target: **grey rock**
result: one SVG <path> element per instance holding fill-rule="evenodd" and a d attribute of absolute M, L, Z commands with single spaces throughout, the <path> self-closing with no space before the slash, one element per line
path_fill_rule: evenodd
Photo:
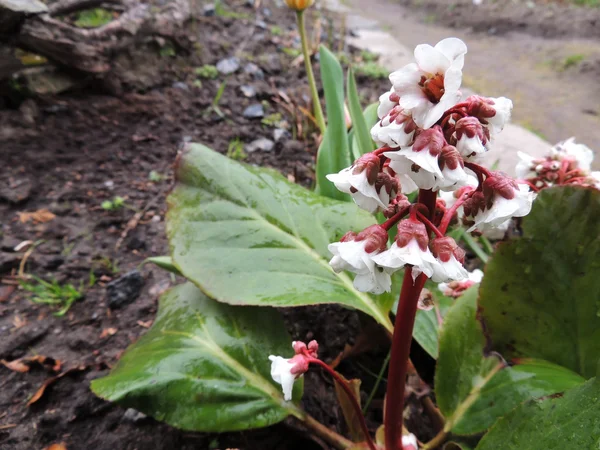
<path fill-rule="evenodd" d="M 281 72 L 282 68 L 280 56 L 277 54 L 273 53 L 265 56 L 261 61 L 262 66 L 267 72 L 272 73 L 276 73 Z"/>
<path fill-rule="evenodd" d="M 252 119 L 259 118 L 263 118 L 265 114 L 264 111 L 262 104 L 258 103 L 259 104 L 254 104 L 249 106 L 244 110 L 243 115 L 246 118 Z"/>
<path fill-rule="evenodd" d="M 244 68 L 244 72 L 253 76 L 254 79 L 260 80 L 264 79 L 264 73 L 256 64 L 252 63 L 248 63 Z"/>
<path fill-rule="evenodd" d="M 15 252 L 14 248 L 21 243 L 21 240 L 15 238 L 15 237 L 7 235 L 4 235 L 0 244 L 0 250 L 3 252 Z"/>
<path fill-rule="evenodd" d="M 216 67 L 219 72 L 226 75 L 231 74 L 239 70 L 240 66 L 240 62 L 239 58 L 235 57 L 231 57 L 222 60 L 217 63 Z"/>
<path fill-rule="evenodd" d="M 244 85 L 240 86 L 240 88 L 241 93 L 246 97 L 250 98 L 256 96 L 257 92 L 255 87 L 250 85 Z"/>
<path fill-rule="evenodd" d="M 148 416 L 143 413 L 132 408 L 128 408 L 123 415 L 123 420 L 126 421 L 130 422 L 135 423 L 139 422 L 147 418 L 147 417 Z"/>
<path fill-rule="evenodd" d="M 216 9 L 214 4 L 212 3 L 210 3 L 203 6 L 203 15 L 208 17 L 215 16 L 216 12 Z"/>
<path fill-rule="evenodd" d="M 246 145 L 245 149 L 247 153 L 251 153 L 259 150 L 267 152 L 272 151 L 275 145 L 275 144 L 272 140 L 265 138 L 260 138 Z"/>
<path fill-rule="evenodd" d="M 10 358 L 13 359 L 21 356 L 28 352 L 31 346 L 43 338 L 49 331 L 49 324 L 45 324 L 36 321 L 28 324 L 21 328 L 17 332 L 11 333 L 6 333 L 0 341 L 0 358 L 6 359 Z"/>
<path fill-rule="evenodd" d="M 256 20 L 255 25 L 258 28 L 265 30 L 267 29 L 267 25 L 265 21 L 261 20 Z"/>
<path fill-rule="evenodd" d="M 262 12 L 265 17 L 271 17 L 272 15 L 272 11 L 268 8 L 266 7 L 262 9 Z"/>
<path fill-rule="evenodd" d="M 287 130 L 280 128 L 275 128 L 273 132 L 274 142 L 279 142 L 285 139 L 286 140 L 292 137 L 291 136 L 291 135 L 288 130 Z"/>
<path fill-rule="evenodd" d="M 138 270 L 133 270 L 108 284 L 106 289 L 108 306 L 112 309 L 117 309 L 125 306 L 133 302 L 139 295 L 144 284 L 144 278 Z"/>
<path fill-rule="evenodd" d="M 176 83 L 175 81 L 172 85 L 173 88 L 178 89 L 185 91 L 189 91 L 189 87 L 185 82 L 177 81 Z"/>
<path fill-rule="evenodd" d="M 0 199 L 3 199 L 11 203 L 16 204 L 23 202 L 29 199 L 33 186 L 32 180 L 25 176 L 15 178 L 8 176 L 10 174 L 6 174 L 0 181 Z"/>

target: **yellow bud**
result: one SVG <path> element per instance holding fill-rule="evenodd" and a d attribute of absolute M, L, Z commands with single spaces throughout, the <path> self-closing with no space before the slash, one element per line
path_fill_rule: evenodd
<path fill-rule="evenodd" d="M 311 6 L 314 2 L 314 0 L 285 0 L 286 3 L 288 7 L 297 11 L 302 11 Z"/>

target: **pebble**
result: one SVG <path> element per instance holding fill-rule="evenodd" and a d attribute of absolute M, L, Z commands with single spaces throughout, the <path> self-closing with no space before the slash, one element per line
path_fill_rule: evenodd
<path fill-rule="evenodd" d="M 216 9 L 214 4 L 213 3 L 209 3 L 209 4 L 204 5 L 203 10 L 203 15 L 207 17 L 215 16 L 216 12 Z"/>
<path fill-rule="evenodd" d="M 173 88 L 178 89 L 185 91 L 189 91 L 189 87 L 185 82 L 177 81 L 176 83 L 175 81 L 172 85 Z"/>
<path fill-rule="evenodd" d="M 245 109 L 243 113 L 243 117 L 251 119 L 259 118 L 263 118 L 265 114 L 264 111 L 262 104 L 258 103 L 259 104 L 254 104 L 249 106 Z"/>
<path fill-rule="evenodd" d="M 138 270 L 133 270 L 108 284 L 106 290 L 108 306 L 112 309 L 117 309 L 125 306 L 133 302 L 139 295 L 144 284 L 144 278 Z"/>
<path fill-rule="evenodd" d="M 143 413 L 132 408 L 128 408 L 123 415 L 123 420 L 131 422 L 136 423 L 143 420 L 147 418 L 147 415 Z"/>
<path fill-rule="evenodd" d="M 222 60 L 217 63 L 216 67 L 219 72 L 226 75 L 231 74 L 237 71 L 240 67 L 240 62 L 239 58 L 235 57 L 231 57 Z"/>
<path fill-rule="evenodd" d="M 247 153 L 251 153 L 258 150 L 268 152 L 272 151 L 275 145 L 275 144 L 272 140 L 265 138 L 260 138 L 246 145 L 245 149 Z"/>
<path fill-rule="evenodd" d="M 273 137 L 275 142 L 279 142 L 285 139 L 290 139 L 291 135 L 287 130 L 280 128 L 275 128 L 273 132 Z"/>
<path fill-rule="evenodd" d="M 260 80 L 264 79 L 264 73 L 256 64 L 252 63 L 248 63 L 244 68 L 244 72 L 253 76 L 254 78 L 255 79 Z"/>
<path fill-rule="evenodd" d="M 267 25 L 265 21 L 261 20 L 256 20 L 255 25 L 258 28 L 265 30 L 267 29 Z"/>
<path fill-rule="evenodd" d="M 246 97 L 250 98 L 256 96 L 257 92 L 255 87 L 250 85 L 244 85 L 240 86 L 240 88 L 241 93 Z"/>

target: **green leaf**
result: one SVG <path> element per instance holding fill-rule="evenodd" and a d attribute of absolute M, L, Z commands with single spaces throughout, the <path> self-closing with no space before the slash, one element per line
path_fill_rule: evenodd
<path fill-rule="evenodd" d="M 354 138 L 359 150 L 360 155 L 373 151 L 374 147 L 369 130 L 365 121 L 360 103 L 360 102 L 353 70 L 351 66 L 348 70 L 347 81 L 347 98 L 350 115 L 352 119 L 353 129 L 355 131 Z"/>
<path fill-rule="evenodd" d="M 291 343 L 280 316 L 275 310 L 253 307 L 235 307 L 218 303 L 210 299 L 189 282 L 169 290 L 161 299 L 159 312 L 151 330 L 128 349 L 110 375 L 92 382 L 92 390 L 100 397 L 133 408 L 176 427 L 188 430 L 216 432 L 250 429 L 272 425 L 292 415 L 302 418 L 304 414 L 297 405 L 302 394 L 302 381 L 295 382 L 293 402 L 284 401 L 280 386 L 271 379 L 268 355 L 292 356 Z"/>
<path fill-rule="evenodd" d="M 495 356 L 488 357 L 484 356 L 485 340 L 480 324 L 476 317 L 477 311 L 477 292 L 478 286 L 473 286 L 462 295 L 449 310 L 444 320 L 439 340 L 439 356 L 437 362 L 435 380 L 435 390 L 438 407 L 447 420 L 445 427 L 445 431 L 451 431 L 477 399 L 481 390 L 486 384 L 505 365 Z"/>
<path fill-rule="evenodd" d="M 359 231 L 374 223 L 373 217 L 353 204 L 327 199 L 288 181 L 276 171 L 254 167 L 233 161 L 201 145 L 191 144 L 178 161 L 176 169 L 176 185 L 168 200 L 167 231 L 174 263 L 188 279 L 196 284 L 209 296 L 219 301 L 234 304 L 286 307 L 328 303 L 337 303 L 360 310 L 372 316 L 389 330 L 393 328 L 387 316 L 393 302 L 390 296 L 373 297 L 355 290 L 348 274 L 335 274 L 327 262 L 332 257 L 327 248 L 328 244 L 338 240 L 349 230 Z"/>
<path fill-rule="evenodd" d="M 528 401 L 497 422 L 475 449 L 477 450 L 539 450 L 558 449 L 589 450 L 598 449 L 600 444 L 600 382 L 595 377 L 582 385 L 569 390 L 560 396 Z"/>
<path fill-rule="evenodd" d="M 476 399 L 452 428 L 452 432 L 458 434 L 473 434 L 483 432 L 495 423 L 497 419 L 505 415 L 524 401 L 562 392 L 586 382 L 583 377 L 563 367 L 541 360 L 526 359 L 521 361 L 515 366 L 505 368 L 494 375 L 492 379 L 481 388 Z"/>
<path fill-rule="evenodd" d="M 169 256 L 159 256 L 155 257 L 150 257 L 145 259 L 144 263 L 152 263 L 161 268 L 176 275 L 182 275 L 179 269 L 175 265 L 171 257 Z"/>
<path fill-rule="evenodd" d="M 335 173 L 351 165 L 351 161 L 345 120 L 344 97 L 344 78 L 342 68 L 335 56 L 323 44 L 320 48 L 320 62 L 322 83 L 325 95 L 327 118 L 328 125 L 317 155 L 316 176 L 316 186 L 315 191 L 321 195 L 335 199 L 349 201 L 350 196 L 337 190 L 332 182 L 326 179 L 326 174 Z"/>
<path fill-rule="evenodd" d="M 588 378 L 594 376 L 597 361 L 600 357 L 600 219 L 600 191 L 591 188 L 575 187 L 557 187 L 543 190 L 534 203 L 532 211 L 523 221 L 523 237 L 501 245 L 488 263 L 481 289 L 480 305 L 495 349 L 509 357 L 527 357 L 544 359 L 570 369 Z"/>
<path fill-rule="evenodd" d="M 443 447 L 443 450 L 471 450 L 474 448 L 471 446 L 463 442 L 457 441 L 449 441 L 451 442 L 447 442 Z"/>
<path fill-rule="evenodd" d="M 420 310 L 417 311 L 413 333 L 413 337 L 426 352 L 436 360 L 438 357 L 438 346 L 440 325 L 438 318 L 438 311 L 442 319 L 454 302 L 454 300 L 443 295 L 439 290 L 436 283 L 428 281 L 426 287 L 432 293 L 437 310 L 435 308 L 428 311 Z"/>

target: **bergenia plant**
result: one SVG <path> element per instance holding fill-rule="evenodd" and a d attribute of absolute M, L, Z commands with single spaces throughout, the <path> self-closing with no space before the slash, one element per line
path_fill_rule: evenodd
<path fill-rule="evenodd" d="M 373 139 L 381 146 L 374 151 L 363 155 L 349 167 L 327 177 L 340 191 L 350 194 L 357 206 L 371 213 L 382 212 L 387 221 L 359 230 L 349 230 L 340 241 L 329 245 L 333 257 L 329 263 L 336 272 L 346 270 L 355 274 L 354 287 L 359 291 L 377 294 L 391 291 L 391 275 L 396 271 L 405 270 L 396 316 L 388 377 L 387 399 L 385 411 L 385 448 L 391 450 L 402 448 L 402 415 L 404 408 L 405 381 L 413 329 L 419 297 L 428 278 L 440 284 L 469 281 L 469 273 L 464 267 L 465 253 L 447 233 L 459 207 L 463 209 L 462 221 L 469 225 L 469 232 L 503 226 L 514 217 L 523 217 L 529 213 L 535 196 L 528 183 L 520 183 L 503 173 L 490 171 L 478 164 L 479 157 L 489 149 L 495 135 L 502 130 L 510 117 L 512 102 L 505 98 L 487 98 L 473 95 L 462 102 L 460 89 L 466 46 L 459 38 L 448 38 L 434 45 L 419 45 L 415 50 L 416 61 L 391 74 L 392 89 L 381 97 L 378 111 L 379 121 L 372 130 Z M 438 200 L 439 192 L 461 192 L 450 208 Z M 299 371 L 291 363 L 287 368 L 290 375 Z M 406 195 L 419 192 L 412 203 Z M 273 372 L 280 366 L 279 360 L 273 360 Z M 278 374 L 276 380 L 289 379 Z M 394 229 L 394 238 L 388 235 Z"/>
<path fill-rule="evenodd" d="M 600 382 L 595 377 L 600 356 L 600 283 L 597 270 L 600 259 L 600 195 L 597 172 L 591 172 L 592 151 L 570 139 L 556 146 L 546 158 L 536 159 L 522 154 L 515 178 L 482 166 L 480 160 L 509 120 L 512 106 L 510 99 L 472 96 L 463 100 L 460 92 L 466 45 L 455 37 L 431 45 L 418 45 L 414 62 L 391 74 L 392 88 L 381 96 L 370 140 L 352 75 L 348 77 L 348 104 L 353 123 L 350 141 L 344 118 L 343 70 L 331 52 L 321 48 L 321 69 L 329 120 L 317 160 L 315 192 L 290 182 L 277 172 L 236 162 L 201 145 L 188 144 L 175 163 L 175 186 L 168 199 L 167 230 L 171 254 L 151 261 L 189 281 L 164 293 L 154 326 L 125 353 L 110 375 L 92 382 L 93 392 L 182 429 L 216 433 L 266 427 L 291 417 L 334 448 L 353 450 L 432 450 L 436 448 L 534 450 L 553 448 L 596 448 L 600 424 Z M 391 339 L 382 427 L 377 428 L 362 412 L 358 381 L 347 379 L 320 357 L 318 341 L 297 333 L 293 342 L 276 308 L 328 304 L 334 303 L 369 315 Z M 406 384 L 412 345 L 416 342 L 435 362 L 434 405 L 429 386 L 418 395 L 429 400 L 427 409 L 437 424 L 427 437 L 405 427 Z M 311 369 L 323 370 L 332 377 L 351 440 L 309 416 L 302 403 L 304 376 Z M 510 228 L 517 237 L 500 243 L 482 271 L 456 242 L 457 232 L 503 239 Z M 310 2 L 287 2 L 301 13 Z"/>

